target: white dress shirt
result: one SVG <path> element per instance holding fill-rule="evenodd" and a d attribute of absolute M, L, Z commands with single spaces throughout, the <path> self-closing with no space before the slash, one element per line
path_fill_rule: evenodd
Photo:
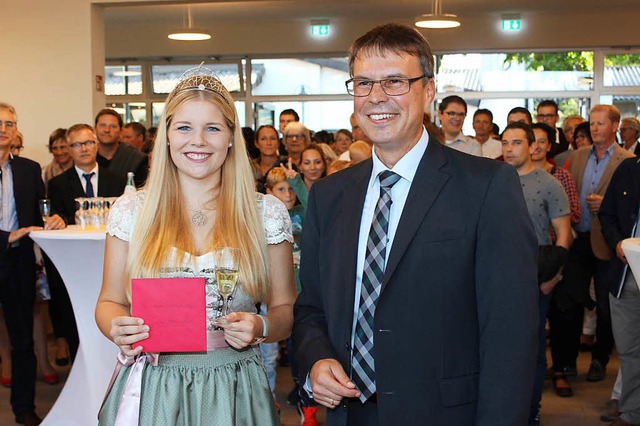
<path fill-rule="evenodd" d="M 502 145 L 501 141 L 491 138 L 488 139 L 488 140 L 481 144 L 481 156 L 487 158 L 496 159 L 502 155 Z"/>
<path fill-rule="evenodd" d="M 428 132 L 423 128 L 422 134 L 417 144 L 397 162 L 391 171 L 401 176 L 397 183 L 391 188 L 391 195 L 392 203 L 390 211 L 387 234 L 387 241 L 385 257 L 385 266 L 389 257 L 395 235 L 410 188 L 419 164 L 426 150 L 429 140 Z M 377 156 L 375 147 L 372 154 L 373 167 L 367 190 L 362 213 L 359 233 L 354 308 L 351 338 L 351 348 L 353 346 L 361 293 L 361 289 L 366 253 L 366 248 L 376 206 L 380 196 L 380 183 L 378 177 L 380 173 L 388 169 Z"/>
<path fill-rule="evenodd" d="M 83 175 L 90 173 L 96 173 L 91 177 L 91 181 L 93 188 L 94 192 L 94 196 L 98 197 L 98 167 L 97 163 L 92 171 L 86 172 L 82 170 L 76 166 L 74 166 L 76 171 L 78 175 L 82 186 L 86 195 L 86 184 L 87 186 L 86 180 Z"/>

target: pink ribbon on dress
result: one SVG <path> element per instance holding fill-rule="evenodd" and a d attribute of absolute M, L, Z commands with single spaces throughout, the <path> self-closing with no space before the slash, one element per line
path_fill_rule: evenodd
<path fill-rule="evenodd" d="M 139 424 L 140 404 L 142 381 L 142 374 L 146 362 L 153 366 L 157 366 L 159 353 L 142 353 L 136 357 L 131 356 L 127 356 L 120 352 L 117 357 L 118 361 L 108 387 L 105 397 L 105 402 L 119 373 L 123 366 L 126 367 L 133 366 L 130 370 L 121 399 L 115 421 L 114 426 L 133 426 Z"/>

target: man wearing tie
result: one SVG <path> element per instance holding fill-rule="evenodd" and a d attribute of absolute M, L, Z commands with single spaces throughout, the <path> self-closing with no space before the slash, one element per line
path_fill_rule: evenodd
<path fill-rule="evenodd" d="M 535 367 L 537 302 L 537 242 L 515 170 L 506 164 L 470 156 L 440 145 L 422 126 L 423 113 L 434 100 L 433 56 L 427 41 L 414 29 L 397 23 L 378 26 L 354 42 L 349 52 L 350 78 L 346 88 L 353 97 L 357 122 L 374 143 L 373 158 L 317 182 L 310 193 L 302 245 L 301 293 L 296 303 L 293 333 L 296 357 L 306 388 L 317 402 L 327 407 L 328 425 L 526 425 Z"/>
<path fill-rule="evenodd" d="M 94 130 L 89 124 L 76 124 L 68 129 L 66 138 L 70 154 L 74 162 L 74 167 L 50 180 L 48 187 L 48 194 L 52 204 L 52 211 L 62 216 L 68 224 L 75 224 L 75 197 L 114 197 L 119 196 L 123 193 L 126 182 L 126 178 L 98 165 L 96 159 L 98 148 L 98 141 Z"/>

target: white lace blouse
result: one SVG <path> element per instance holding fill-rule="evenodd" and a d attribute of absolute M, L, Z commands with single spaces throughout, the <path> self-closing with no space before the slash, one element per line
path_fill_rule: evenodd
<path fill-rule="evenodd" d="M 185 255 L 182 265 L 168 267 L 163 269 L 161 276 L 169 278 L 182 277 L 204 277 L 206 282 L 207 301 L 207 318 L 208 328 L 212 330 L 211 320 L 219 316 L 222 308 L 222 299 L 219 294 L 215 280 L 215 266 L 212 252 L 197 256 L 189 254 Z M 258 206 L 262 216 L 267 244 L 277 244 L 284 241 L 293 242 L 290 216 L 285 206 L 276 197 L 257 193 Z M 127 242 L 131 239 L 138 212 L 145 198 L 145 191 L 140 191 L 122 195 L 111 208 L 106 233 Z M 232 311 L 255 312 L 255 305 L 257 301 L 253 300 L 241 287 L 237 287 L 232 298 L 229 303 Z M 175 260 L 177 253 L 175 247 L 171 258 Z M 169 263 L 175 265 L 175 261 Z"/>

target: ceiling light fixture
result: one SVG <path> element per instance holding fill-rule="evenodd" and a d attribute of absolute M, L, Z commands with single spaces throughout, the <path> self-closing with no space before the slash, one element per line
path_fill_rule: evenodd
<path fill-rule="evenodd" d="M 458 20 L 455 14 L 442 14 L 441 0 L 433 0 L 432 14 L 424 14 L 417 17 L 415 23 L 417 27 L 434 29 L 451 28 L 459 27 L 461 24 Z"/>
<path fill-rule="evenodd" d="M 181 41 L 198 41 L 207 40 L 211 39 L 211 35 L 206 31 L 202 29 L 198 29 L 193 27 L 193 23 L 191 11 L 191 6 L 187 4 L 187 28 L 183 28 L 175 31 L 167 36 L 169 39 Z"/>

